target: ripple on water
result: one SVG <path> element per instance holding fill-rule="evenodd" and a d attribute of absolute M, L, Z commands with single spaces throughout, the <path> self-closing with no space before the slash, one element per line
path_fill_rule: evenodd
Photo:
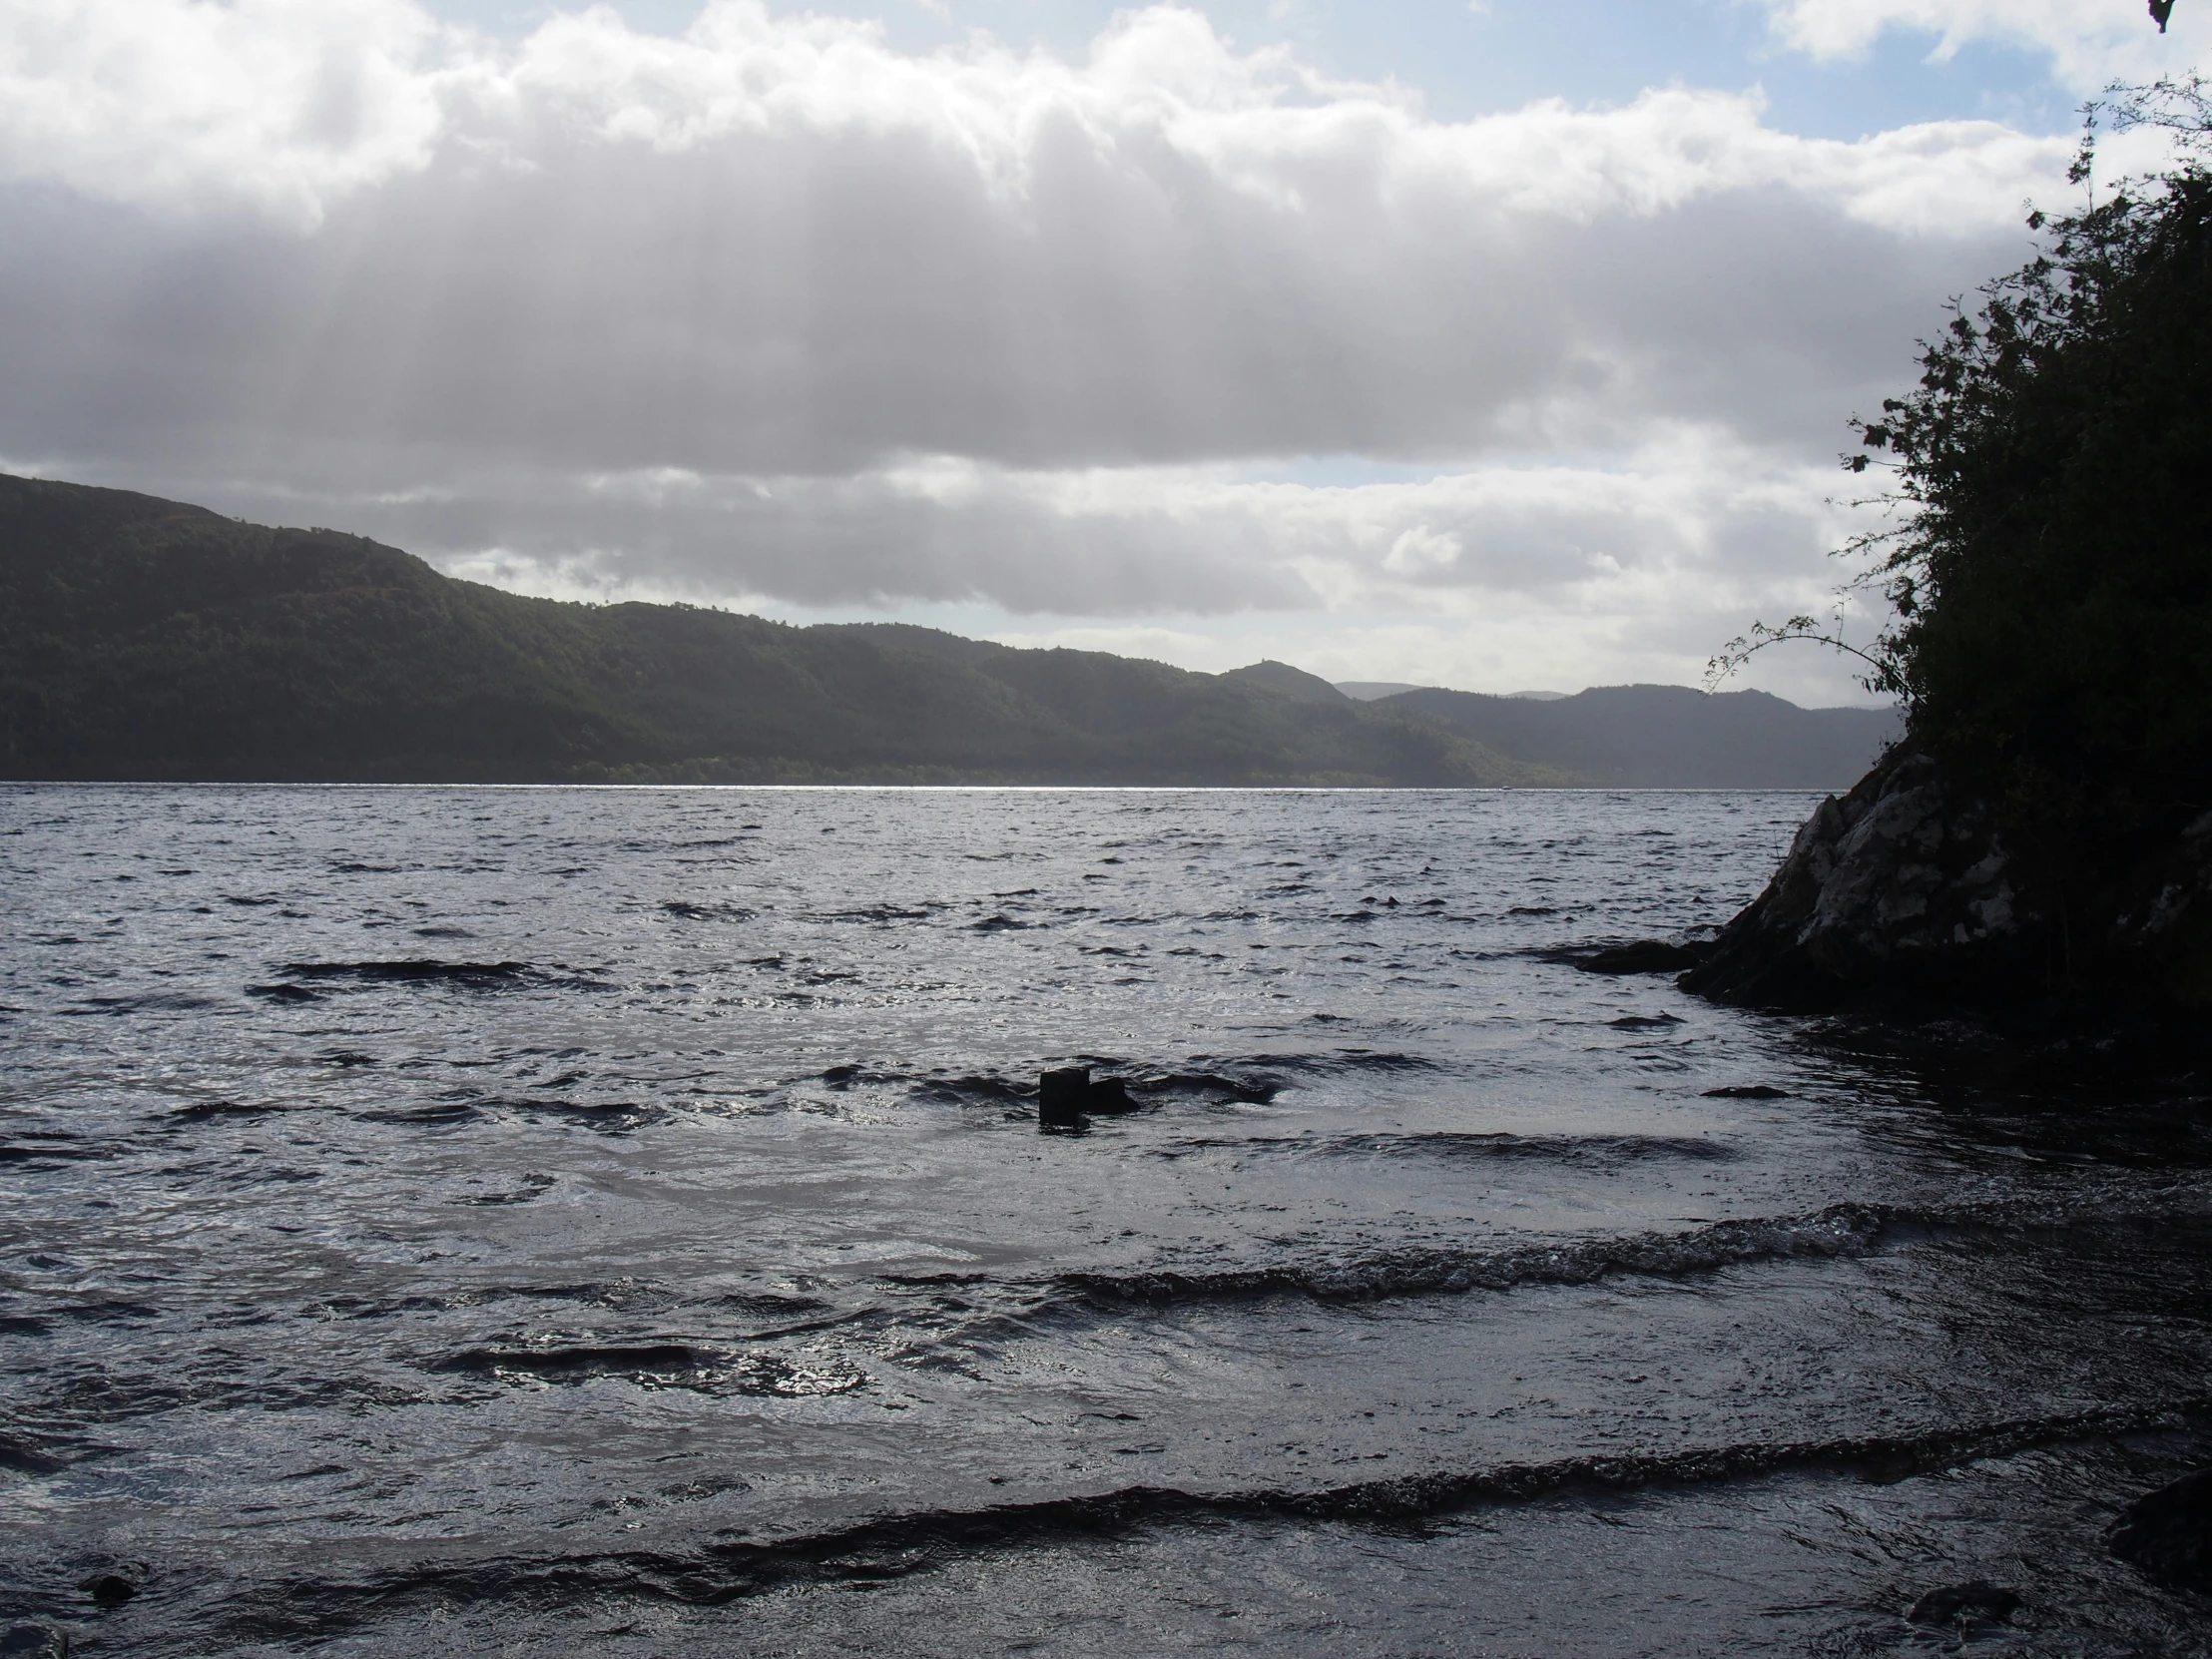
<path fill-rule="evenodd" d="M 519 1643 L 541 1652 L 1198 1650 L 1234 1639 L 1301 1652 L 1882 1651 L 1916 1640 L 1904 1614 L 1946 1585 L 1997 1584 L 2019 1652 L 2192 1651 L 2180 1603 L 2103 1552 L 2108 1513 L 2205 1456 L 2212 1147 L 2190 1102 L 2070 1100 L 1914 1053 L 1689 1001 L 1665 976 L 1577 972 L 1599 945 L 1690 935 L 1754 893 L 1812 803 L 1800 795 L 0 788 L 11 924 L 0 939 L 0 1624 L 53 1649 L 187 1654 L 317 1643 L 362 1654 Z M 1035 1134 L 1038 1073 L 1073 1063 L 1107 1086 L 1087 1134 Z M 105 1574 L 135 1587 L 103 1604 L 75 1587 Z"/>

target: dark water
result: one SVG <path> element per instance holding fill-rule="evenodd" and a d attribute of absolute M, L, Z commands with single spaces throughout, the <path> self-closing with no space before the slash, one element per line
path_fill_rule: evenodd
<path fill-rule="evenodd" d="M 1982 1577 L 2024 1598 L 2009 1624 L 1971 1631 L 1976 1653 L 2207 1653 L 2206 1603 L 2151 1587 L 2099 1541 L 2117 1504 L 2209 1456 L 2212 1143 L 2168 1105 L 1992 1092 L 1824 1049 L 1797 1022 L 1707 1007 L 1658 980 L 1578 974 L 1559 948 L 1716 921 L 1757 890 L 1811 801 L 1776 795 L 24 789 L 0 791 L 0 1627 L 38 1625 L 89 1653 L 1658 1654 L 1942 1651 L 1960 1639 L 1902 1617 L 1923 1590 Z M 1076 1058 L 1127 1079 L 1140 1109 L 1069 1137 L 1034 1128 L 1035 1073 Z M 107 1571 L 138 1591 L 105 1611 L 76 1586 Z"/>

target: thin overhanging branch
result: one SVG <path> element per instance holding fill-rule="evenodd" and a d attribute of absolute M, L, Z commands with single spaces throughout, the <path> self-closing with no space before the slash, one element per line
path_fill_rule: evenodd
<path fill-rule="evenodd" d="M 1862 680 L 1870 690 L 1896 690 L 1894 666 L 1843 639 L 1839 620 L 1833 628 L 1825 627 L 1817 618 L 1803 614 L 1791 617 L 1779 626 L 1756 622 L 1750 632 L 1727 643 L 1708 663 L 1703 686 L 1709 695 L 1760 652 L 1780 643 L 1806 641 L 1821 644 L 1855 657 L 1869 666 L 1871 673 Z"/>

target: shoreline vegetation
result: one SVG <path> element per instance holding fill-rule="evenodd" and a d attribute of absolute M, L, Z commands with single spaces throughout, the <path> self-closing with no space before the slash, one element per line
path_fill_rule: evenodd
<path fill-rule="evenodd" d="M 1881 709 L 1805 710 L 1757 691 L 1711 696 L 1683 687 L 1610 687 L 1545 701 L 1420 689 L 1366 702 L 1279 662 L 1212 675 L 1096 652 L 1015 649 L 903 624 L 795 626 L 684 605 L 588 605 L 529 598 L 445 577 L 409 554 L 340 531 L 264 528 L 133 492 L 0 475 L 0 776 L 23 781 L 863 785 L 884 786 L 1841 788 L 1895 735 L 1896 716 Z"/>
<path fill-rule="evenodd" d="M 2044 252 L 1960 306 L 1923 353 L 1920 383 L 1856 426 L 1862 444 L 1847 469 L 1889 477 L 1893 528 L 1855 543 L 1891 619 L 1871 653 L 1866 684 L 1902 700 L 1907 735 L 1862 782 L 1815 813 L 1765 893 L 1723 927 L 1680 983 L 1719 1000 L 1803 1011 L 1872 1010 L 1913 1019 L 1941 1008 L 2094 1008 L 2114 1020 L 2201 1013 L 2212 1001 L 2212 97 L 2194 81 L 2118 91 L 2093 111 L 2071 178 L 2090 192 L 2079 213 L 2028 218 Z M 2164 174 L 2094 189 L 2094 140 L 2099 120 L 2168 132 L 2177 158 Z M 1840 640 L 1808 617 L 1739 640 L 1715 662 L 1717 673 L 1784 639 Z"/>

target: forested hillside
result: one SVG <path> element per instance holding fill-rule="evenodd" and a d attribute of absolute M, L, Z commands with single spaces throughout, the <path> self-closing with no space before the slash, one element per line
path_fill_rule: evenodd
<path fill-rule="evenodd" d="M 1472 785 L 1557 783 L 1549 768 L 1505 760 L 1436 721 L 1285 692 L 1249 675 L 1212 676 L 1094 652 L 1014 650 L 897 624 L 799 628 L 707 609 L 647 604 L 592 606 L 533 599 L 443 577 L 414 556 L 336 531 L 270 529 L 130 492 L 0 477 L 0 771 L 17 778 L 501 781 L 644 780 Z"/>
<path fill-rule="evenodd" d="M 0 476 L 0 775 L 22 779 L 480 781 L 971 782 L 1192 785 L 1843 787 L 1876 758 L 1889 717 L 1866 711 L 1806 711 L 1756 692 L 1708 697 L 1677 687 L 1610 688 L 1550 703 L 1428 691 L 1361 704 L 1312 674 L 1273 661 L 1215 676 L 1097 652 L 1019 650 L 903 624 L 794 626 L 687 605 L 587 605 L 529 598 L 443 576 L 414 556 L 340 531 L 267 528 L 131 492 Z"/>

